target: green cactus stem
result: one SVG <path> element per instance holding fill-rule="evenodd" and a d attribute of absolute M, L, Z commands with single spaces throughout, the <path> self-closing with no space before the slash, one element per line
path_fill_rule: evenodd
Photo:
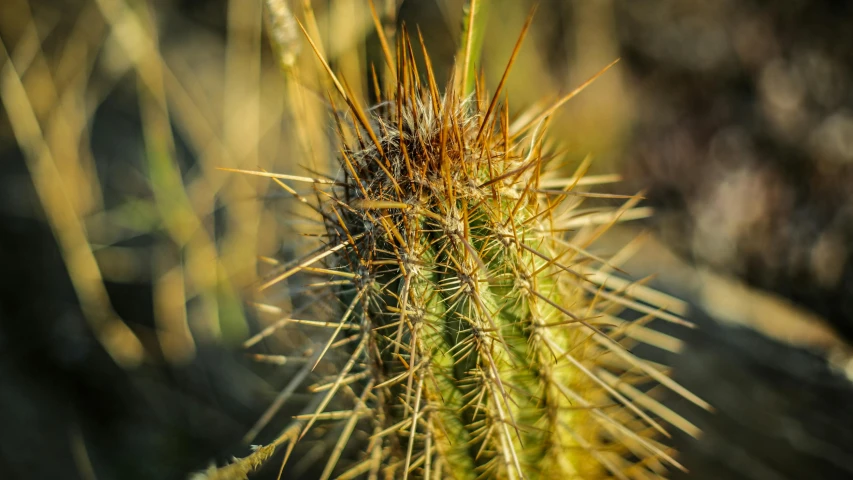
<path fill-rule="evenodd" d="M 318 249 L 263 284 L 266 292 L 293 275 L 324 275 L 341 303 L 338 317 L 308 320 L 282 319 L 286 327 L 323 328 L 327 335 L 281 397 L 288 399 L 315 366 L 334 373 L 313 388 L 315 400 L 273 444 L 287 444 L 286 458 L 308 433 L 322 440 L 323 478 L 527 478 L 662 478 L 672 468 L 682 468 L 662 441 L 670 424 L 692 433 L 696 429 L 647 394 L 647 384 L 656 382 L 702 406 L 708 406 L 668 378 L 660 368 L 631 354 L 626 337 L 666 346 L 675 340 L 616 316 L 621 309 L 629 306 L 654 317 L 686 324 L 674 315 L 648 307 L 589 278 L 591 271 L 606 276 L 605 261 L 589 252 L 589 245 L 615 222 L 642 214 L 637 197 L 624 198 L 624 205 L 584 216 L 578 207 L 586 199 L 619 196 L 587 193 L 586 187 L 611 178 L 585 176 L 589 161 L 583 161 L 571 178 L 549 178 L 549 169 L 559 162 L 546 140 L 545 127 L 553 111 L 584 88 L 589 81 L 536 116 L 512 123 L 499 91 L 487 97 L 479 80 L 472 96 L 457 95 L 465 82 L 457 78 L 440 93 L 425 50 L 426 73 L 417 70 L 413 46 L 403 31 L 393 59 L 386 47 L 386 61 L 397 78 L 381 97 L 388 100 L 375 109 L 364 110 L 315 49 L 337 92 L 347 105 L 347 114 L 334 116 L 340 139 L 340 174 L 335 179 L 317 179 L 253 172 L 273 179 L 292 193 L 291 181 L 313 182 L 319 201 L 314 207 L 327 232 Z"/>

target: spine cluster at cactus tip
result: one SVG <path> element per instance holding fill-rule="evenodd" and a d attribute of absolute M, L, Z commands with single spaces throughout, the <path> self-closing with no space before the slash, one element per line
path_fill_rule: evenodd
<path fill-rule="evenodd" d="M 586 176 L 589 160 L 580 161 L 569 176 L 553 176 L 568 164 L 549 145 L 544 129 L 552 113 L 587 84 L 543 109 L 513 120 L 500 96 L 509 67 L 494 93 L 487 94 L 479 77 L 468 83 L 470 55 L 461 55 L 455 76 L 446 83 L 436 81 L 423 41 L 413 42 L 404 30 L 392 51 L 380 30 L 388 82 L 376 81 L 379 104 L 366 110 L 326 63 L 313 39 L 305 33 L 330 79 L 332 111 L 347 106 L 331 117 L 339 135 L 337 178 L 309 178 L 260 172 L 296 195 L 292 182 L 312 182 L 318 202 L 308 203 L 326 229 L 312 252 L 287 264 L 263 285 L 264 294 L 283 287 L 295 276 L 332 291 L 338 304 L 336 317 L 281 318 L 275 329 L 299 329 L 318 342 L 295 371 L 273 410 L 305 391 L 309 378 L 319 379 L 309 400 L 302 400 L 290 426 L 273 442 L 289 465 L 296 461 L 293 451 L 322 450 L 316 457 L 321 478 L 549 479 L 660 478 L 681 467 L 665 441 L 675 427 L 695 436 L 696 428 L 656 400 L 657 393 L 673 392 L 701 406 L 708 406 L 669 378 L 664 367 L 637 357 L 630 348 L 640 342 L 675 351 L 679 341 L 645 326 L 652 319 L 688 324 L 660 306 L 625 294 L 650 290 L 610 275 L 617 266 L 591 252 L 593 242 L 617 222 L 648 215 L 636 197 L 588 193 L 590 186 L 614 181 L 614 175 Z M 625 308 L 647 316 L 631 322 L 618 317 Z M 530 23 L 529 19 L 510 58 L 511 66 Z M 597 208 L 579 208 L 597 200 Z M 423 60 L 419 72 L 415 51 Z"/>

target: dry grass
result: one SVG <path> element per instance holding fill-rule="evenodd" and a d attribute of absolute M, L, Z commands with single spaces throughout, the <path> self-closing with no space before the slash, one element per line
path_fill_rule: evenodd
<path fill-rule="evenodd" d="M 223 43 L 210 41 L 202 47 L 224 57 L 223 61 L 195 58 L 195 51 L 171 44 L 165 49 L 158 41 L 158 15 L 143 3 L 112 0 L 78 3 L 73 24 L 63 26 L 61 46 L 45 53 L 42 41 L 56 47 L 56 38 L 42 20 L 51 17 L 50 7 L 33 12 L 25 1 L 3 7 L 25 26 L 17 35 L 4 31 L 4 42 L 15 37 L 13 50 L 2 49 L 2 99 L 16 140 L 23 152 L 41 204 L 57 238 L 84 311 L 100 340 L 117 361 L 129 367 L 143 360 L 144 352 L 140 339 L 113 312 L 103 281 L 149 281 L 154 285 L 157 349 L 169 362 L 183 362 L 192 357 L 196 340 L 239 342 L 248 332 L 240 302 L 246 290 L 257 281 L 257 257 L 273 255 L 289 235 L 287 223 L 276 220 L 276 206 L 264 203 L 267 183 L 221 172 L 217 167 L 290 169 L 309 150 L 322 159 L 325 143 L 321 129 L 313 138 L 299 137 L 285 126 L 294 121 L 294 104 L 311 106 L 319 120 L 323 105 L 289 78 L 287 88 L 282 90 L 280 73 L 262 46 L 261 6 L 252 2 L 233 1 L 228 13 L 228 39 Z M 102 159 L 108 165 L 128 163 L 142 156 L 142 188 L 130 181 L 106 186 L 97 170 L 89 138 L 93 118 L 101 102 L 115 89 L 136 89 L 144 149 L 121 158 Z M 175 131 L 187 145 L 196 163 L 188 172 L 180 166 L 187 161 L 176 149 Z M 155 238 L 154 245 L 136 248 L 120 245 L 140 236 Z M 105 202 L 103 189 L 127 189 L 118 201 Z M 224 222 L 215 225 L 214 215 L 222 215 Z"/>

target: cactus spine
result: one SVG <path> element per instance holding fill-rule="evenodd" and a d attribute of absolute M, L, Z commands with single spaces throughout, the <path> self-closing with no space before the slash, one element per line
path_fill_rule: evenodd
<path fill-rule="evenodd" d="M 314 208 L 328 232 L 321 247 L 263 285 L 266 289 L 295 274 L 326 275 L 341 302 L 340 315 L 333 322 L 285 319 L 280 324 L 322 326 L 329 333 L 291 385 L 296 389 L 310 369 L 321 364 L 336 368 L 326 383 L 317 387 L 313 402 L 273 444 L 286 444 L 288 458 L 300 439 L 323 424 L 328 446 L 322 477 L 355 478 L 660 478 L 673 466 L 682 468 L 661 443 L 661 417 L 687 431 L 693 428 L 632 384 L 656 381 L 704 407 L 704 403 L 667 378 L 658 368 L 634 356 L 619 340 L 626 332 L 625 323 L 610 315 L 621 306 L 638 304 L 586 278 L 590 265 L 604 262 L 587 251 L 589 244 L 637 203 L 630 197 L 622 208 L 579 219 L 576 207 L 590 195 L 580 191 L 583 184 L 596 184 L 596 178 L 584 178 L 586 161 L 571 179 L 548 179 L 546 167 L 555 161 L 543 136 L 548 116 L 583 86 L 531 120 L 511 123 L 507 109 L 498 102 L 500 90 L 488 98 L 479 83 L 458 78 L 440 93 L 424 48 L 427 71 L 423 76 L 417 71 L 413 47 L 404 31 L 394 59 L 385 47 L 386 61 L 397 80 L 380 95 L 388 101 L 366 112 L 319 56 L 338 94 L 347 102 L 347 115 L 334 115 L 341 143 L 339 177 L 313 180 L 320 200 Z M 286 182 L 305 178 L 254 172 L 274 178 L 290 192 Z M 474 82 L 477 91 L 464 96 L 456 92 Z M 649 310 L 650 317 L 677 318 Z"/>

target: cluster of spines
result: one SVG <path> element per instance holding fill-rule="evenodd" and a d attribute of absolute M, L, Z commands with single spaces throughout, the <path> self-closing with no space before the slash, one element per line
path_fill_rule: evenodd
<path fill-rule="evenodd" d="M 620 308 L 644 306 L 587 279 L 588 264 L 607 263 L 587 251 L 589 244 L 637 202 L 635 197 L 597 220 L 578 223 L 576 206 L 590 194 L 578 191 L 588 165 L 585 160 L 572 177 L 547 181 L 542 178 L 549 159 L 543 133 L 550 113 L 584 86 L 522 124 L 510 125 L 508 108 L 499 108 L 499 96 L 506 74 L 490 100 L 479 81 L 473 94 L 464 98 L 456 93 L 464 82 L 452 81 L 441 95 L 421 39 L 427 73 L 422 77 L 416 66 L 413 46 L 404 30 L 393 59 L 379 30 L 389 69 L 396 72 L 396 81 L 383 92 L 374 76 L 377 93 L 385 105 L 367 113 L 320 56 L 334 86 L 346 103 L 354 122 L 334 114 L 341 141 L 339 179 L 316 179 L 264 173 L 293 194 L 286 180 L 314 182 L 320 203 L 314 207 L 327 228 L 326 244 L 264 284 L 264 290 L 297 273 L 323 274 L 343 305 L 340 317 L 333 321 L 284 319 L 279 325 L 298 324 L 329 329 L 331 333 L 287 388 L 291 395 L 311 370 L 338 349 L 336 374 L 325 384 L 315 387 L 316 400 L 276 442 L 288 442 L 288 457 L 298 440 L 320 422 L 340 421 L 322 476 L 408 478 L 654 478 L 665 475 L 667 465 L 681 467 L 656 438 L 667 433 L 656 417 L 664 417 L 682 427 L 682 420 L 632 384 L 654 379 L 697 403 L 705 405 L 662 374 L 659 368 L 634 356 L 617 339 L 627 328 L 613 316 Z M 358 458 L 342 458 L 357 430 L 365 431 Z M 648 318 L 679 319 L 646 307 Z M 594 227 L 577 232 L 575 225 L 586 223 Z M 330 405 L 350 410 L 329 411 Z"/>

